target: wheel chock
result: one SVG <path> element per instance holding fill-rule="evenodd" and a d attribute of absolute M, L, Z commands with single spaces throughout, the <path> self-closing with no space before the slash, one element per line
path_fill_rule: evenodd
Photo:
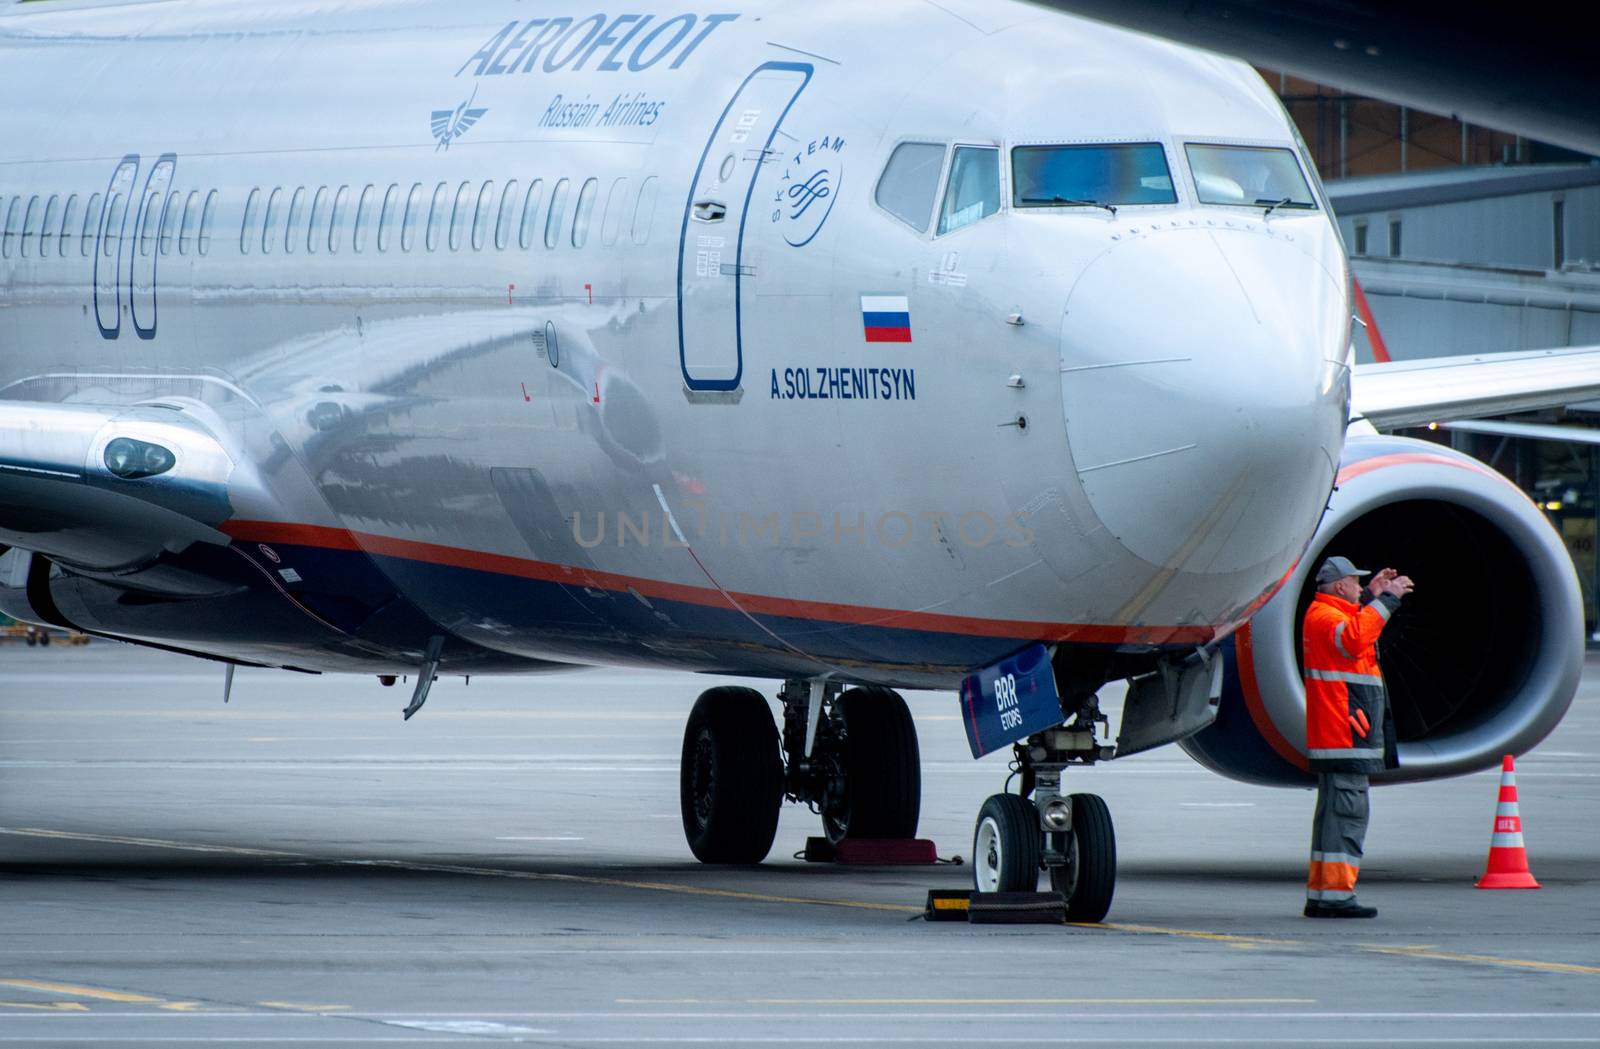
<path fill-rule="evenodd" d="M 821 837 L 809 837 L 802 857 L 808 862 L 833 862 L 845 865 L 935 865 L 938 861 L 935 843 L 927 839 L 844 839 L 836 845 Z"/>
<path fill-rule="evenodd" d="M 924 916 L 925 919 L 932 922 L 955 921 L 967 921 L 969 916 L 970 899 L 974 893 L 967 891 L 938 890 L 929 890 Z"/>
<path fill-rule="evenodd" d="M 930 890 L 923 916 L 929 921 L 967 921 L 973 924 L 1066 924 L 1066 899 L 1063 894 L 1054 892 L 978 892 Z"/>

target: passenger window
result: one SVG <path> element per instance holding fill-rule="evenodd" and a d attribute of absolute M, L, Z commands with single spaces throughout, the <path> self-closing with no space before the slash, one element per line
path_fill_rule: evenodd
<path fill-rule="evenodd" d="M 536 239 L 536 230 L 542 199 L 542 180 L 536 179 L 530 184 L 524 205 L 519 236 L 519 246 L 525 250 L 531 248 Z"/>
<path fill-rule="evenodd" d="M 362 192 L 357 205 L 352 240 L 353 251 L 359 254 L 365 251 L 370 227 L 373 220 L 372 210 L 374 205 L 375 187 L 369 184 Z M 378 234 L 378 251 L 384 250 L 384 232 L 380 223 Z"/>
<path fill-rule="evenodd" d="M 103 256 L 112 259 L 118 255 L 120 248 L 120 241 L 126 208 L 127 198 L 120 192 L 116 192 L 107 200 L 105 227 L 100 239 Z"/>
<path fill-rule="evenodd" d="M 304 187 L 298 187 L 292 196 L 285 226 L 284 245 L 286 253 L 293 253 L 299 236 L 299 227 L 301 219 L 305 213 L 306 191 Z"/>
<path fill-rule="evenodd" d="M 418 182 L 409 190 L 401 236 L 401 250 L 408 253 L 413 250 L 416 228 L 419 223 L 423 205 L 423 186 Z"/>
<path fill-rule="evenodd" d="M 971 147 L 956 147 L 937 232 L 942 235 L 976 222 L 999 211 L 1000 197 L 998 150 L 993 148 Z"/>
<path fill-rule="evenodd" d="M 635 245 L 642 245 L 647 243 L 658 196 L 659 180 L 657 176 L 650 176 L 643 182 L 632 220 L 632 239 Z"/>
<path fill-rule="evenodd" d="M 197 239 L 197 245 L 198 254 L 203 257 L 209 254 L 211 243 L 211 230 L 215 219 L 219 198 L 216 189 L 208 192 L 201 215 Z"/>
<path fill-rule="evenodd" d="M 60 199 L 58 195 L 50 195 L 45 208 L 40 232 L 39 251 L 40 258 L 44 258 L 49 256 L 54 245 L 54 237 L 58 215 Z"/>
<path fill-rule="evenodd" d="M 258 188 L 253 188 L 247 198 L 242 218 L 240 241 L 240 252 L 244 255 L 249 254 L 261 192 Z"/>
<path fill-rule="evenodd" d="M 628 178 L 619 178 L 614 180 L 609 192 L 602 221 L 602 246 L 613 246 L 617 241 L 624 219 L 629 182 Z"/>
<path fill-rule="evenodd" d="M 907 142 L 895 147 L 875 190 L 875 199 L 879 206 L 920 233 L 927 231 L 934 204 L 945 153 L 945 146 L 931 143 Z"/>
<path fill-rule="evenodd" d="M 179 255 L 188 255 L 196 224 L 199 219 L 199 196 L 198 191 L 192 191 L 186 199 L 179 227 L 178 244 Z"/>
<path fill-rule="evenodd" d="M 568 179 L 563 178 L 558 181 L 553 190 L 546 220 L 544 239 L 546 247 L 553 249 L 559 241 L 564 218 L 565 205 L 570 183 Z"/>
<path fill-rule="evenodd" d="M 318 187 L 313 199 L 308 221 L 306 246 L 308 253 L 315 254 L 319 239 L 319 232 L 327 215 L 328 197 L 327 187 Z"/>
<path fill-rule="evenodd" d="M 68 196 L 63 212 L 60 227 L 58 257 L 66 257 L 70 251 L 72 237 L 77 225 L 77 217 L 78 197 L 75 193 Z"/>
<path fill-rule="evenodd" d="M 379 212 L 377 242 L 377 248 L 380 253 L 386 253 L 389 249 L 398 218 L 398 213 L 400 198 L 400 187 L 396 184 L 391 184 L 387 189 Z M 375 190 L 369 186 L 368 194 L 375 195 Z"/>
<path fill-rule="evenodd" d="M 482 249 L 489 226 L 494 214 L 494 182 L 486 181 L 479 191 L 476 210 L 474 216 L 471 237 L 471 245 L 474 251 Z"/>
<path fill-rule="evenodd" d="M 518 184 L 516 180 L 511 180 L 506 185 L 502 194 L 495 232 L 495 246 L 497 250 L 504 250 L 509 241 L 513 224 L 516 220 L 515 209 L 518 202 Z"/>
<path fill-rule="evenodd" d="M 449 202 L 449 186 L 441 181 L 436 187 L 433 194 L 425 240 L 425 245 L 428 251 L 436 251 Z"/>
<path fill-rule="evenodd" d="M 459 251 L 473 214 L 471 183 L 464 182 L 459 185 L 451 212 L 449 235 L 449 247 L 451 251 Z"/>
<path fill-rule="evenodd" d="M 336 254 L 340 248 L 343 228 L 348 214 L 348 200 L 350 191 L 348 185 L 341 185 L 335 195 L 331 211 L 328 236 L 328 249 L 330 254 Z"/>
<path fill-rule="evenodd" d="M 282 208 L 282 188 L 274 188 L 268 198 L 262 228 L 262 235 L 261 246 L 263 254 L 270 254 L 272 247 L 272 235 L 277 223 L 277 218 Z"/>
<path fill-rule="evenodd" d="M 1029 146 L 1012 149 L 1013 203 L 1019 207 L 1102 207 L 1120 205 L 1172 204 L 1178 201 L 1163 147 L 1158 143 Z"/>
<path fill-rule="evenodd" d="M 572 247 L 583 248 L 587 241 L 591 216 L 598 188 L 598 180 L 592 178 L 585 181 L 581 189 L 576 208 L 571 238 Z"/>
<path fill-rule="evenodd" d="M 90 197 L 85 209 L 79 240 L 79 253 L 81 257 L 88 257 L 94 249 L 95 240 L 98 233 L 98 223 L 101 213 L 101 195 L 95 192 Z"/>
<path fill-rule="evenodd" d="M 41 217 L 40 201 L 38 196 L 32 196 L 27 205 L 21 240 L 21 256 L 25 258 L 30 256 L 33 242 Z"/>
<path fill-rule="evenodd" d="M 158 231 L 159 253 L 164 256 L 171 256 L 174 237 L 180 218 L 180 212 L 177 191 L 169 193 L 162 209 Z"/>

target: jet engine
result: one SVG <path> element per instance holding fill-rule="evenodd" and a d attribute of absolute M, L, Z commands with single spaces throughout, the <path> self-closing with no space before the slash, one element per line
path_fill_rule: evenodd
<path fill-rule="evenodd" d="M 1508 480 L 1475 459 L 1431 442 L 1372 435 L 1349 438 L 1329 505 L 1309 548 L 1273 598 L 1224 646 L 1225 684 L 1217 719 L 1180 745 L 1201 764 L 1230 778 L 1271 785 L 1307 785 L 1301 622 L 1315 593 L 1314 570 L 1326 555 L 1341 554 L 1367 570 L 1393 566 L 1417 585 L 1379 637 L 1379 658 L 1396 721 L 1401 768 L 1373 777 L 1378 782 L 1416 781 L 1474 772 L 1497 764 L 1503 754 L 1526 752 L 1551 731 L 1567 710 L 1579 683 L 1585 647 L 1583 606 L 1570 554 L 1539 508 Z"/>

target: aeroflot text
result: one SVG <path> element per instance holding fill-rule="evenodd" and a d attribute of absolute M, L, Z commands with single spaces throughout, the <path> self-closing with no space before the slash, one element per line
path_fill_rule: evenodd
<path fill-rule="evenodd" d="M 654 15 L 625 14 L 614 16 L 595 14 L 577 19 L 569 16 L 512 21 L 492 36 L 457 70 L 456 77 L 470 69 L 475 77 L 534 72 L 536 67 L 547 73 L 584 70 L 591 59 L 599 56 L 592 68 L 596 72 L 645 71 L 672 57 L 667 69 L 678 69 L 718 26 L 738 19 L 738 14 L 712 14 L 700 16 L 684 13 L 657 21 Z"/>

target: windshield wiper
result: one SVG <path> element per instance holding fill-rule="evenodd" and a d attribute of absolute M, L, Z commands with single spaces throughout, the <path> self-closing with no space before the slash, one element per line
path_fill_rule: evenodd
<path fill-rule="evenodd" d="M 1258 206 L 1264 206 L 1263 219 L 1279 208 L 1292 208 L 1307 209 L 1314 206 L 1308 203 L 1295 201 L 1288 196 L 1277 200 L 1263 199 L 1255 199 L 1254 204 Z"/>
<path fill-rule="evenodd" d="M 1047 204 L 1075 206 L 1097 207 L 1108 211 L 1111 215 L 1115 216 L 1117 212 L 1117 207 L 1107 202 L 1085 199 L 1067 198 L 1059 196 L 1055 196 L 1048 198 L 1025 198 L 1025 203 L 1034 204 Z"/>

